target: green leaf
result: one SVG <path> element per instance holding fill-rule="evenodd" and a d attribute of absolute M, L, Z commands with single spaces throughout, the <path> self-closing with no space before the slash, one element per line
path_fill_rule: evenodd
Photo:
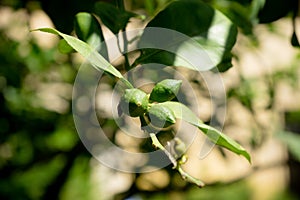
<path fill-rule="evenodd" d="M 116 34 L 121 30 L 123 30 L 126 26 L 130 18 L 136 16 L 136 14 L 127 11 L 121 10 L 112 5 L 108 3 L 103 2 L 99 2 L 95 4 L 95 8 L 94 10 L 95 14 L 99 16 L 104 25 L 108 27 L 114 34 Z"/>
<path fill-rule="evenodd" d="M 185 67 L 190 69 L 199 70 L 191 65 L 188 60 L 184 60 L 180 55 L 187 54 L 197 58 L 201 62 L 202 57 L 196 52 L 204 52 L 204 55 L 209 57 L 209 62 L 205 62 L 201 63 L 201 69 L 211 69 L 217 66 L 220 71 L 226 71 L 231 65 L 231 50 L 236 41 L 237 31 L 236 26 L 223 14 L 207 4 L 200 1 L 174 1 L 158 14 L 148 23 L 147 27 L 161 27 L 179 32 L 185 35 L 187 39 L 181 41 L 171 35 L 166 38 L 177 42 L 177 52 L 170 52 L 160 49 L 143 49 L 141 56 L 136 61 L 136 63 L 162 63 L 167 65 L 171 65 Z M 149 37 L 149 36 L 146 30 L 141 38 L 141 42 Z M 157 34 L 157 40 L 164 40 L 161 35 Z M 191 39 L 198 44 L 196 46 L 191 46 Z"/>
<path fill-rule="evenodd" d="M 46 32 L 58 35 L 62 37 L 69 45 L 79 53 L 93 65 L 96 69 L 101 70 L 102 70 L 121 79 L 129 88 L 133 87 L 122 75 L 118 70 L 114 67 L 100 54 L 91 47 L 91 46 L 84 42 L 72 36 L 64 34 L 54 29 L 50 28 L 40 28 L 32 31 L 39 31 Z"/>
<path fill-rule="evenodd" d="M 243 5 L 239 2 L 235 1 L 219 0 L 215 1 L 214 0 L 213 6 L 219 10 L 227 16 L 234 23 L 239 27 L 240 27 L 244 34 L 253 34 L 253 25 L 251 17 L 252 8 L 251 10 L 250 6 L 252 5 Z M 253 16 L 253 21 L 257 18 Z M 257 9 L 256 7 L 252 9 Z M 254 12 L 253 10 L 253 14 L 254 16 Z"/>
<path fill-rule="evenodd" d="M 58 49 L 61 53 L 66 54 L 74 52 L 74 49 L 67 43 L 65 39 L 61 39 L 58 44 Z"/>
<path fill-rule="evenodd" d="M 259 11 L 263 8 L 266 2 L 266 0 L 253 0 L 251 3 L 251 12 L 250 16 L 253 22 L 254 21 L 258 21 L 258 15 Z"/>
<path fill-rule="evenodd" d="M 148 110 L 147 114 L 151 123 L 154 127 L 163 128 L 169 127 L 170 126 L 176 123 L 176 119 L 174 114 L 172 110 L 168 107 L 165 106 L 161 104 L 153 104 Z"/>
<path fill-rule="evenodd" d="M 76 34 L 80 40 L 84 41 L 92 47 L 97 48 L 101 48 L 101 54 L 103 55 L 105 54 L 104 58 L 105 56 L 107 59 L 107 51 L 106 46 L 103 45 L 106 43 L 103 43 L 104 39 L 101 27 L 98 21 L 94 16 L 89 13 L 83 12 L 81 12 L 75 15 L 74 26 Z"/>
<path fill-rule="evenodd" d="M 178 102 L 174 102 L 168 101 L 170 102 L 158 103 L 165 106 L 172 110 L 175 115 L 175 117 L 184 120 L 189 123 L 199 128 L 212 142 L 229 150 L 239 155 L 241 155 L 245 157 L 249 162 L 251 162 L 251 158 L 247 151 L 240 145 L 232 139 L 226 135 L 216 129 L 205 124 L 187 107 L 184 105 Z"/>

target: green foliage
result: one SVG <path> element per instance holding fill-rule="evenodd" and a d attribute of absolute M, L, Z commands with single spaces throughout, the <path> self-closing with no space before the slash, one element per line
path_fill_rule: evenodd
<path fill-rule="evenodd" d="M 128 12 L 122 9 L 118 9 L 118 8 L 110 4 L 103 2 L 99 2 L 95 4 L 95 12 L 100 18 L 103 23 L 115 34 L 116 34 L 121 30 L 125 29 L 126 26 L 129 21 L 130 17 L 135 17 L 137 15 L 131 12 Z"/>
<path fill-rule="evenodd" d="M 89 179 L 90 173 L 89 173 L 91 169 L 89 164 L 90 162 L 90 157 L 78 156 L 69 172 L 69 177 L 70 177 L 66 182 L 64 186 L 60 195 L 60 199 L 71 199 L 75 200 L 88 199 L 92 199 L 91 191 L 93 188 L 91 183 Z"/>
<path fill-rule="evenodd" d="M 75 52 L 73 48 L 69 45 L 65 39 L 61 39 L 58 44 L 58 49 L 61 53 L 66 54 Z"/>
<path fill-rule="evenodd" d="M 37 30 L 41 31 L 46 32 L 54 34 L 59 35 L 64 38 L 65 41 L 74 49 L 78 52 L 85 58 L 97 69 L 102 70 L 124 80 L 124 79 L 121 73 L 115 68 L 100 54 L 95 51 L 91 46 L 84 42 L 76 38 L 62 33 L 54 29 L 48 28 L 42 28 Z M 129 82 L 125 82 L 130 86 L 131 86 Z"/>
<path fill-rule="evenodd" d="M 37 30 L 54 34 L 59 35 L 74 49 L 89 61 L 95 68 L 118 78 L 131 89 L 126 89 L 119 103 L 118 110 L 132 117 L 136 117 L 140 116 L 141 126 L 148 124 L 152 125 L 154 129 L 166 128 L 176 123 L 176 118 L 180 118 L 197 127 L 214 143 L 243 156 L 251 163 L 250 156 L 245 149 L 229 137 L 198 119 L 187 107 L 180 103 L 171 101 L 177 94 L 181 85 L 181 81 L 166 79 L 156 84 L 149 96 L 142 91 L 132 86 L 130 82 L 126 80 L 118 70 L 113 66 L 100 54 L 96 52 L 87 42 L 87 35 L 91 32 L 95 32 L 94 27 L 89 24 L 96 22 L 91 20 L 92 16 L 88 14 L 79 14 L 76 19 L 75 28 L 77 35 L 86 41 L 86 43 L 76 38 L 62 33 L 54 29 L 47 28 L 37 29 Z M 212 65 L 208 64 L 204 68 L 210 69 L 216 66 L 222 71 L 227 70 L 231 65 L 231 59 L 230 52 L 235 42 L 237 32 L 235 27 L 228 18 L 205 3 L 193 1 L 175 1 L 170 4 L 162 11 L 158 14 L 148 23 L 147 27 L 160 27 L 175 30 L 187 35 L 194 39 L 200 46 L 200 50 L 204 50 L 208 54 L 212 61 Z M 95 5 L 97 13 L 103 22 L 114 34 L 125 28 L 129 18 L 135 16 L 122 10 L 119 10 L 111 5 L 103 3 L 99 3 Z M 148 50 L 143 50 L 141 55 L 134 64 L 135 65 L 141 61 L 156 62 L 199 70 L 185 62 L 177 61 L 181 59 L 173 55 L 173 59 L 172 63 L 165 63 L 162 54 L 170 56 L 170 52 L 163 52 L 160 50 Z M 190 176 L 184 172 L 180 166 L 183 162 L 180 160 L 176 162 L 174 157 L 157 142 L 155 134 L 151 138 L 155 146 L 164 151 L 172 162 L 181 175 L 189 181 L 202 187 L 202 182 Z M 179 47 L 178 51 L 192 51 L 185 41 Z M 183 18 L 177 18 L 172 15 L 178 11 L 186 16 Z M 150 101 L 163 102 L 156 104 L 148 104 L 150 95 Z M 111 20 L 111 12 L 118 21 Z M 151 134 L 151 129 L 143 129 Z M 142 37 L 147 37 L 145 32 Z M 153 58 L 159 58 L 159 60 L 153 60 Z"/>
<path fill-rule="evenodd" d="M 236 1 L 232 1 L 220 0 L 216 0 L 218 1 L 213 1 L 213 5 L 227 16 L 239 27 L 240 27 L 245 34 L 252 34 L 253 24 L 253 22 L 250 16 L 251 9 L 250 8 L 250 4 L 245 4 L 248 6 L 246 6 L 240 3 L 242 2 Z"/>
<path fill-rule="evenodd" d="M 150 107 L 147 112 L 147 114 L 149 118 L 150 123 L 155 127 L 160 128 L 166 128 L 176 123 L 176 119 L 174 114 L 172 110 L 171 109 L 160 104 L 155 104 L 151 106 Z"/>
<path fill-rule="evenodd" d="M 199 199 L 208 200 L 213 199 L 220 200 L 224 199 L 237 200 L 243 199 L 248 200 L 252 199 L 252 192 L 245 182 L 241 181 L 237 182 L 236 183 L 223 185 L 221 184 L 214 187 L 208 187 L 206 191 L 202 190 L 196 190 L 198 191 L 193 190 L 188 193 L 186 199 L 194 200 Z"/>
<path fill-rule="evenodd" d="M 236 142 L 226 135 L 222 133 L 216 129 L 205 124 L 187 107 L 184 105 L 178 102 L 165 102 L 161 104 L 171 109 L 174 113 L 176 117 L 184 120 L 193 125 L 197 127 L 214 143 L 228 149 L 229 150 L 237 154 L 239 154 L 243 156 L 250 162 L 251 162 L 251 158 L 247 151 L 241 146 Z"/>
<path fill-rule="evenodd" d="M 65 55 L 61 55 L 56 48 L 42 48 L 30 35 L 26 35 L 26 39 L 18 40 L 9 37 L 9 29 L 3 29 L 0 27 L 0 69 L 0 127 L 0 199 L 14 199 L 18 200 L 27 199 L 57 199 L 61 188 L 68 176 L 68 171 L 74 155 L 75 149 L 77 149 L 75 155 L 80 156 L 89 157 L 85 150 L 81 145 L 72 123 L 71 113 L 68 107 L 70 104 L 67 89 L 58 98 L 56 92 L 73 82 L 76 72 Z M 57 109 L 50 108 L 44 105 L 45 101 L 48 105 L 57 103 L 57 100 L 53 100 L 52 97 L 57 97 L 58 101 L 62 103 L 65 107 Z M 12 27 L 19 29 L 20 24 L 16 24 L 11 23 Z M 41 98 L 47 93 L 48 100 Z"/>
<path fill-rule="evenodd" d="M 136 60 L 136 63 L 162 63 L 166 65 L 171 65 L 189 68 L 190 69 L 199 70 L 188 62 L 179 57 L 180 53 L 192 54 L 192 52 L 205 52 L 210 59 L 210 63 L 202 63 L 201 68 L 204 69 L 210 69 L 217 67 L 219 71 L 227 71 L 231 66 L 231 50 L 236 40 L 237 31 L 235 25 L 219 11 L 200 1 L 174 1 L 168 5 L 165 9 L 158 13 L 147 25 L 147 27 L 159 27 L 174 30 L 184 34 L 191 38 L 199 44 L 197 47 L 192 47 L 197 49 L 191 49 L 191 45 L 189 45 L 189 41 L 179 41 L 175 38 L 172 38 L 178 47 L 176 55 L 170 52 L 154 49 L 146 49 L 142 51 L 142 55 Z M 142 36 L 142 39 L 149 37 L 146 31 Z"/>
<path fill-rule="evenodd" d="M 99 48 L 104 40 L 101 27 L 99 23 L 96 18 L 92 15 L 88 13 L 80 12 L 82 13 L 78 13 L 75 17 L 74 23 L 74 27 L 76 34 L 80 40 L 84 41 L 92 47 L 97 48 Z"/>
<path fill-rule="evenodd" d="M 53 90 L 49 90 L 45 85 L 55 83 L 55 90 L 72 84 L 76 74 L 76 67 L 69 56 L 59 54 L 55 48 L 44 49 L 39 46 L 34 39 L 19 41 L 8 37 L 8 31 L 0 26 L 0 114 L 0 199 L 90 199 L 90 156 L 80 142 L 73 124 L 70 106 L 70 97 L 59 94 L 67 106 L 63 109 L 54 110 L 45 106 L 40 98 L 41 93 L 53 94 Z M 203 67 L 208 70 L 217 67 L 219 71 L 225 71 L 231 67 L 232 50 L 237 34 L 236 26 L 245 34 L 255 36 L 253 30 L 257 23 L 270 23 L 291 13 L 294 26 L 291 42 L 293 46 L 299 46 L 296 30 L 297 1 L 269 0 L 215 0 L 195 1 L 145 0 L 147 1 L 131 0 L 125 8 L 141 9 L 148 14 L 147 27 L 163 27 L 178 31 L 190 37 L 200 45 L 195 48 L 189 48 L 187 40 L 178 45 L 177 53 L 189 53 L 203 51 L 212 59 L 212 63 Z M 126 10 L 120 1 L 100 1 L 91 0 L 83 1 L 75 0 L 70 3 L 58 0 L 48 1 L 24 1 L 2 1 L 1 5 L 26 8 L 29 14 L 41 8 L 48 14 L 58 30 L 44 28 L 39 30 L 56 34 L 62 37 L 57 48 L 63 53 L 78 52 L 96 68 L 113 77 L 107 84 L 113 84 L 120 79 L 124 86 L 124 93 L 128 87 L 133 90 L 133 84 L 126 80 L 121 73 L 120 66 L 115 67 L 107 61 L 108 55 L 102 31 L 103 24 L 116 34 L 125 29 L 133 16 L 144 21 L 145 17 Z M 155 85 L 151 93 L 145 96 L 144 100 L 149 97 L 150 103 L 134 116 L 140 116 L 141 124 L 150 135 L 152 144 L 165 152 L 180 175 L 188 181 L 202 187 L 203 183 L 183 171 L 181 167 L 187 161 L 185 157 L 186 145 L 172 134 L 172 125 L 181 119 L 195 126 L 214 143 L 250 160 L 250 156 L 245 149 L 226 135 L 201 121 L 186 105 L 177 102 L 176 96 L 181 85 L 181 80 L 165 80 Z M 203 190 L 194 189 L 180 180 L 167 186 L 166 193 L 155 193 L 152 199 L 167 199 L 172 186 L 177 189 L 179 198 L 186 199 L 247 199 L 251 197 L 250 190 L 242 183 L 210 186 Z M 155 49 L 142 49 L 141 54 L 133 64 L 124 68 L 128 70 L 140 64 L 155 62 L 195 70 L 194 66 L 172 53 Z M 229 96 L 236 98 L 252 112 L 256 89 L 252 82 L 244 80 L 243 84 L 229 92 Z M 285 144 L 294 158 L 299 160 L 299 138 L 297 134 L 287 131 L 278 133 L 278 138 Z M 274 83 L 283 78 L 297 86 L 297 70 L 274 75 Z M 117 127 L 112 119 L 105 120 L 101 118 L 99 121 L 108 129 L 116 131 Z M 170 141 L 174 142 L 175 156 L 162 145 Z M 170 168 L 166 169 L 174 179 L 178 176 Z M 47 96 L 46 102 L 55 104 L 55 100 Z M 73 28 L 76 37 L 61 33 L 71 33 Z M 270 90 L 270 94 L 273 99 L 274 91 Z M 123 113 L 133 116 L 130 112 Z M 125 59 L 129 55 L 124 53 Z M 162 121 L 170 124 L 161 124 Z M 146 37 L 145 32 L 141 37 Z M 144 199 L 150 198 L 143 195 Z"/>

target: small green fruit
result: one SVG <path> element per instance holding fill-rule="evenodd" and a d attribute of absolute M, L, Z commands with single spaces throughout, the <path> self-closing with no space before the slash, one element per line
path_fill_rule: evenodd
<path fill-rule="evenodd" d="M 137 117 L 142 115 L 146 112 L 148 105 L 148 97 L 146 93 L 141 90 L 135 88 L 133 89 L 126 89 L 124 94 L 122 95 L 118 108 L 124 113 L 132 117 Z"/>
<path fill-rule="evenodd" d="M 182 82 L 181 80 L 167 79 L 164 80 L 156 84 L 151 93 L 149 98 L 151 101 L 162 102 L 168 101 L 173 99 L 178 93 L 181 86 Z"/>
<path fill-rule="evenodd" d="M 148 113 L 147 114 L 149 118 L 150 122 L 154 127 L 161 128 L 166 128 L 176 123 L 176 119 L 174 114 L 172 110 L 169 109 L 169 108 L 159 104 L 154 104 L 148 109 Z"/>

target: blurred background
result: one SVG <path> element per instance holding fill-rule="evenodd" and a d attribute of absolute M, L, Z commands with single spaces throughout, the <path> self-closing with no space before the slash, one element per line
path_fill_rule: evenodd
<path fill-rule="evenodd" d="M 178 200 L 185 199 L 198 200 L 207 199 L 292 200 L 300 198 L 300 77 L 300 53 L 295 37 L 300 34 L 300 22 L 295 13 L 298 1 L 267 1 L 255 20 L 251 20 L 247 8 L 251 0 L 233 1 L 206 1 L 214 6 L 219 8 L 233 20 L 239 27 L 238 39 L 233 52 L 235 56 L 232 68 L 222 74 L 227 96 L 224 132 L 242 144 L 250 153 L 252 157 L 251 166 L 246 160 L 227 151 L 216 148 L 204 159 L 199 160 L 197 147 L 203 138 L 196 138 L 188 153 L 189 159 L 185 166 L 188 172 L 204 181 L 208 185 L 201 189 L 184 181 L 170 166 L 154 172 L 143 174 L 132 174 L 115 171 L 102 165 L 89 154 L 79 139 L 73 121 L 71 105 L 73 83 L 78 69 L 82 62 L 81 57 L 76 54 L 62 54 L 57 49 L 59 38 L 49 34 L 31 33 L 30 29 L 45 27 L 54 27 L 63 32 L 69 34 L 73 31 L 73 22 L 75 14 L 83 11 L 92 12 L 95 0 L 61 0 L 39 1 L 1 0 L 0 5 L 0 143 L 0 199 L 7 200 L 42 199 L 83 200 L 136 199 L 167 199 Z M 169 0 L 127 0 L 125 5 L 128 10 L 151 17 L 166 5 Z M 210 119 L 211 114 L 209 97 L 205 96 L 200 77 L 186 71 L 187 76 L 192 86 L 199 91 L 198 97 L 200 118 L 206 122 Z M 112 119 L 101 119 L 101 125 L 108 132 L 117 133 L 117 126 Z M 114 138 L 122 146 L 133 141 L 121 135 Z M 128 28 L 141 27 L 143 23 L 132 20 Z M 108 87 L 101 99 L 109 98 L 112 90 Z M 296 26 L 292 27 L 294 17 Z"/>

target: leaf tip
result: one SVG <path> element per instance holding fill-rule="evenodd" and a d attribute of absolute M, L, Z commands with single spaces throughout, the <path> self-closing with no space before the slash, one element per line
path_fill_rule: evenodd
<path fill-rule="evenodd" d="M 47 27 L 43 28 L 31 29 L 30 32 L 39 31 L 53 34 L 57 35 L 60 33 L 58 31 L 52 28 L 48 28 Z"/>
<path fill-rule="evenodd" d="M 242 156 L 246 158 L 249 163 L 252 164 L 251 157 L 249 153 L 245 150 L 242 152 Z"/>

